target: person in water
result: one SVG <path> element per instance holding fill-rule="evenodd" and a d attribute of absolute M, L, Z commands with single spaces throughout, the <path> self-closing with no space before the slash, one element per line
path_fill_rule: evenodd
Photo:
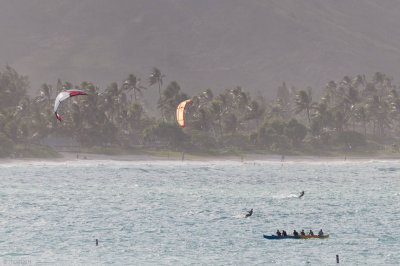
<path fill-rule="evenodd" d="M 287 236 L 287 233 L 284 229 L 282 232 L 282 236 Z"/>
<path fill-rule="evenodd" d="M 293 232 L 294 237 L 295 236 L 299 236 L 298 232 L 295 230 Z"/>
<path fill-rule="evenodd" d="M 312 230 L 310 230 L 309 233 L 310 236 L 314 236 L 314 234 Z"/>
<path fill-rule="evenodd" d="M 252 209 L 249 211 L 248 212 L 245 216 L 246 218 L 251 216 L 253 213 L 253 209 Z"/>
<path fill-rule="evenodd" d="M 318 236 L 323 236 L 324 234 L 322 230 L 323 229 L 321 229 L 318 234 Z"/>
<path fill-rule="evenodd" d="M 279 228 L 276 233 L 277 236 L 281 236 L 282 235 L 280 231 L 279 232 Z"/>
<path fill-rule="evenodd" d="M 303 197 L 305 193 L 306 192 L 302 191 L 299 196 L 299 198 Z"/>
<path fill-rule="evenodd" d="M 305 236 L 305 233 L 303 229 L 300 234 L 302 235 L 300 236 Z"/>

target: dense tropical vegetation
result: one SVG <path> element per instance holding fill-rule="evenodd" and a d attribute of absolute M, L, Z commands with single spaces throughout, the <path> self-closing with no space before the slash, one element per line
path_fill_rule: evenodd
<path fill-rule="evenodd" d="M 341 80 L 328 82 L 325 88 L 317 91 L 321 97 L 317 100 L 310 88 L 304 89 L 288 88 L 284 82 L 277 90 L 276 98 L 268 100 L 261 95 L 253 96 L 240 87 L 228 89 L 217 95 L 210 88 L 197 95 L 188 96 L 176 81 L 165 83 L 166 77 L 158 68 L 154 68 L 145 82 L 131 73 L 122 83 L 113 82 L 103 90 L 91 82 L 83 82 L 77 86 L 60 80 L 54 85 L 44 83 L 34 96 L 28 95 L 29 83 L 28 78 L 19 74 L 10 66 L 6 66 L 0 73 L 0 156 L 55 156 L 51 149 L 43 145 L 50 136 L 61 138 L 73 138 L 82 149 L 131 151 L 147 149 L 170 150 L 213 154 L 263 153 L 294 154 L 307 154 L 370 153 L 389 148 L 391 152 L 397 152 L 400 133 L 400 98 L 398 87 L 393 84 L 393 80 L 384 74 L 377 71 L 370 80 L 361 74 L 353 77 L 346 76 Z M 58 92 L 76 87 L 88 92 L 88 96 L 76 97 L 62 103 L 63 123 L 58 122 L 53 115 L 53 102 Z M 194 100 L 187 112 L 187 128 L 180 129 L 175 122 L 175 109 L 180 102 L 189 98 Z M 158 112 L 152 116 L 143 101 L 143 96 L 149 89 L 158 89 Z"/>

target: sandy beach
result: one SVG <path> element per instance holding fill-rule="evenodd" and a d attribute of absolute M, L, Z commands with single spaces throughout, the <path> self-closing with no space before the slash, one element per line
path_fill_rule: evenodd
<path fill-rule="evenodd" d="M 286 155 L 283 161 L 281 155 L 267 154 L 244 154 L 241 156 L 230 156 L 226 155 L 214 156 L 204 156 L 189 154 L 185 154 L 182 159 L 182 154 L 178 153 L 154 154 L 132 154 L 114 155 L 91 153 L 82 153 L 60 152 L 60 157 L 54 158 L 4 158 L 0 160 L 0 163 L 25 162 L 28 161 L 49 161 L 56 162 L 90 160 L 103 160 L 126 161 L 197 161 L 201 162 L 216 161 L 236 161 L 241 162 L 258 161 L 286 162 L 299 162 L 306 161 L 304 162 L 329 161 L 334 162 L 355 161 L 385 160 L 400 160 L 400 155 L 395 154 L 391 155 L 365 156 L 359 156 L 355 155 L 347 156 L 308 156 Z"/>
<path fill-rule="evenodd" d="M 150 161 L 154 160 L 158 161 L 161 160 L 182 161 L 182 159 L 185 161 L 278 161 L 278 162 L 282 161 L 281 155 L 271 154 L 256 154 L 252 153 L 240 155 L 195 155 L 185 153 L 183 159 L 181 153 L 172 153 L 163 155 L 147 154 L 136 154 L 114 155 L 87 153 L 78 153 L 80 154 L 65 152 L 59 153 L 62 157 L 55 160 L 105 160 L 128 161 Z M 370 156 L 351 155 L 345 156 L 330 156 L 296 155 L 285 155 L 283 162 L 296 161 L 328 161 L 367 160 L 400 160 L 400 154 L 389 155 L 383 154 L 382 155 Z"/>

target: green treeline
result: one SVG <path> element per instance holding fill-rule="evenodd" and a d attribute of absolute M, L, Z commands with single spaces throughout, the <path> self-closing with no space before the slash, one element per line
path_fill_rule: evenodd
<path fill-rule="evenodd" d="M 147 79 L 142 80 L 132 74 L 120 83 L 114 82 L 103 90 L 89 82 L 83 82 L 78 86 L 59 80 L 55 85 L 43 84 L 34 96 L 28 96 L 29 84 L 27 77 L 19 75 L 13 68 L 6 66 L 0 73 L 0 156 L 41 156 L 51 151 L 39 143 L 50 136 L 72 138 L 78 142 L 80 146 L 88 149 L 111 148 L 123 150 L 148 149 L 170 150 L 212 154 L 261 153 L 298 154 L 331 154 L 364 153 L 368 154 L 390 147 L 392 151 L 398 152 L 400 101 L 397 88 L 389 77 L 379 72 L 369 79 L 362 75 L 351 77 L 347 76 L 338 81 L 331 81 L 319 91 L 320 99 L 314 97 L 311 89 L 288 88 L 284 82 L 277 90 L 275 99 L 267 100 L 261 95 L 252 95 L 240 87 L 228 89 L 217 95 L 210 89 L 193 96 L 187 95 L 176 81 L 165 83 L 165 77 L 159 69 L 154 68 Z M 78 88 L 87 92 L 89 96 L 78 96 L 63 102 L 59 110 L 64 119 L 62 123 L 56 120 L 53 111 L 54 99 L 61 90 Z M 176 107 L 180 102 L 190 98 L 194 100 L 187 112 L 187 126 L 184 130 L 177 126 L 175 119 Z M 158 114 L 150 115 L 142 97 L 149 90 L 158 90 Z"/>

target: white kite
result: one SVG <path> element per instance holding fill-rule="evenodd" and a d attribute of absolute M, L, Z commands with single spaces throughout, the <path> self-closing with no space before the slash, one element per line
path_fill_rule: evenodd
<path fill-rule="evenodd" d="M 72 90 L 67 90 L 60 92 L 57 96 L 55 100 L 54 108 L 54 112 L 56 116 L 56 118 L 60 121 L 62 121 L 62 117 L 57 113 L 57 110 L 61 102 L 71 97 L 77 96 L 80 95 L 87 95 L 87 93 L 83 91 L 79 90 L 71 89 Z"/>

